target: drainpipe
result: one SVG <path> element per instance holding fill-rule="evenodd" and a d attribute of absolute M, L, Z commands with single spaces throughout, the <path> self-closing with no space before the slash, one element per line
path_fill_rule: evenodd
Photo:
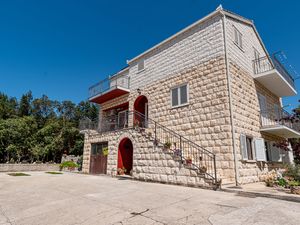
<path fill-rule="evenodd" d="M 235 123 L 234 125 L 233 111 L 232 95 L 231 86 L 231 77 L 229 69 L 229 63 L 227 47 L 226 27 L 226 17 L 224 13 L 223 16 L 222 20 L 223 24 L 223 28 L 224 44 L 225 57 L 226 71 L 227 80 L 229 97 L 229 102 L 230 118 L 232 130 L 232 135 L 233 151 L 234 161 L 235 181 L 235 185 L 238 186 L 239 186 L 239 175 L 237 158 L 236 149 L 235 130 Z"/>

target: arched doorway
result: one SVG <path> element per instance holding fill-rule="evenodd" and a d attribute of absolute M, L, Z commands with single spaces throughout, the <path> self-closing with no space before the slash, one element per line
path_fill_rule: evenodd
<path fill-rule="evenodd" d="M 118 174 L 121 175 L 123 169 L 123 173 L 129 175 L 132 169 L 133 163 L 133 146 L 131 141 L 129 138 L 125 138 L 121 140 L 119 144 L 118 155 Z"/>
<path fill-rule="evenodd" d="M 148 100 L 146 96 L 142 95 L 135 100 L 134 105 L 134 110 L 137 111 L 134 118 L 135 121 L 134 122 L 139 124 L 139 126 L 143 127 L 147 127 L 148 109 Z M 143 115 L 140 115 L 141 114 Z"/>

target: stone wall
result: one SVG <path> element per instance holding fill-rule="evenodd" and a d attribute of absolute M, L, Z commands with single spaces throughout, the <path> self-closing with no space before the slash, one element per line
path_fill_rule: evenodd
<path fill-rule="evenodd" d="M 163 151 L 162 147 L 158 147 L 154 146 L 152 141 L 145 137 L 137 131 L 133 129 L 127 129 L 129 130 L 124 130 L 99 134 L 95 133 L 85 134 L 85 145 L 84 154 L 83 173 L 89 173 L 89 159 L 92 143 L 103 142 L 108 142 L 109 152 L 107 162 L 107 174 L 113 176 L 117 175 L 118 145 L 123 138 L 128 138 L 132 141 L 133 147 L 133 162 L 132 177 L 137 180 L 150 181 L 173 184 L 177 184 L 190 186 L 209 187 L 211 183 L 202 176 L 199 176 L 196 172 L 185 167 L 179 162 L 174 159 L 172 155 Z"/>
<path fill-rule="evenodd" d="M 214 152 L 217 156 L 217 165 L 219 178 L 222 178 L 224 183 L 230 182 L 234 179 L 233 164 L 233 157 L 231 132 L 227 81 L 225 69 L 225 61 L 223 57 L 217 57 L 175 74 L 166 79 L 158 81 L 141 89 L 141 94 L 146 96 L 148 99 L 149 117 L 170 129 L 173 130 L 210 151 Z M 182 107 L 172 108 L 171 103 L 171 88 L 187 83 L 189 87 L 189 104 Z M 133 109 L 134 100 L 138 97 L 138 93 L 132 92 L 129 97 L 130 101 L 129 109 Z"/>
<path fill-rule="evenodd" d="M 258 162 L 254 160 L 250 161 L 246 161 L 242 160 L 240 144 L 240 135 L 243 134 L 256 138 L 263 138 L 269 141 L 275 141 L 282 140 L 282 138 L 264 133 L 260 132 L 261 125 L 260 121 L 259 104 L 257 93 L 260 93 L 266 96 L 267 105 L 270 107 L 276 104 L 280 105 L 280 99 L 262 85 L 253 79 L 253 77 L 246 71 L 235 63 L 231 62 L 230 65 L 230 72 L 232 79 L 232 89 L 233 103 L 236 143 L 240 183 L 258 182 L 260 176 L 275 168 L 279 168 L 284 167 L 282 163 L 267 162 L 267 163 Z"/>
<path fill-rule="evenodd" d="M 14 172 L 31 171 L 59 171 L 59 164 L 0 164 L 0 172 Z"/>
<path fill-rule="evenodd" d="M 130 63 L 129 76 L 130 76 L 131 90 L 134 91 L 139 88 L 151 85 L 159 80 L 163 80 L 180 72 L 190 68 L 196 66 L 200 63 L 213 59 L 224 54 L 223 36 L 222 29 L 222 23 L 221 16 L 218 15 L 203 22 L 182 33 L 175 38 L 160 46 L 143 57 L 144 61 L 145 69 L 139 72 L 137 69 L 139 60 Z"/>

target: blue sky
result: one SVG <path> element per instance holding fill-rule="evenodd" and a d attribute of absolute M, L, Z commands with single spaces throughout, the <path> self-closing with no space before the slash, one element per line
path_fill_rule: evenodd
<path fill-rule="evenodd" d="M 77 102 L 87 99 L 88 87 L 111 74 L 126 66 L 126 60 L 130 59 L 211 12 L 220 4 L 225 8 L 255 21 L 256 26 L 266 46 L 270 53 L 280 50 L 284 50 L 290 62 L 299 73 L 300 69 L 299 52 L 300 20 L 299 16 L 300 2 L 290 0 L 257 1 L 253 0 L 249 1 L 181 0 L 154 0 L 150 1 L 136 0 L 101 0 L 96 1 L 88 0 L 0 0 L 0 91 L 19 98 L 25 91 L 32 90 L 35 97 L 40 97 L 43 93 L 53 99 L 62 100 L 68 99 Z M 298 105 L 299 96 L 284 98 L 284 104 Z M 300 93 L 300 83 L 298 79 L 296 83 Z"/>

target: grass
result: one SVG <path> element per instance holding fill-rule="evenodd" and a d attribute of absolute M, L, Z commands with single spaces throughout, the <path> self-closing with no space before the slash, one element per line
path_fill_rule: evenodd
<path fill-rule="evenodd" d="M 8 173 L 8 175 L 13 176 L 32 176 L 30 174 L 22 173 L 18 172 L 20 173 Z"/>
<path fill-rule="evenodd" d="M 52 171 L 48 172 L 44 172 L 48 174 L 59 175 L 64 174 L 61 172 L 57 172 Z"/>

